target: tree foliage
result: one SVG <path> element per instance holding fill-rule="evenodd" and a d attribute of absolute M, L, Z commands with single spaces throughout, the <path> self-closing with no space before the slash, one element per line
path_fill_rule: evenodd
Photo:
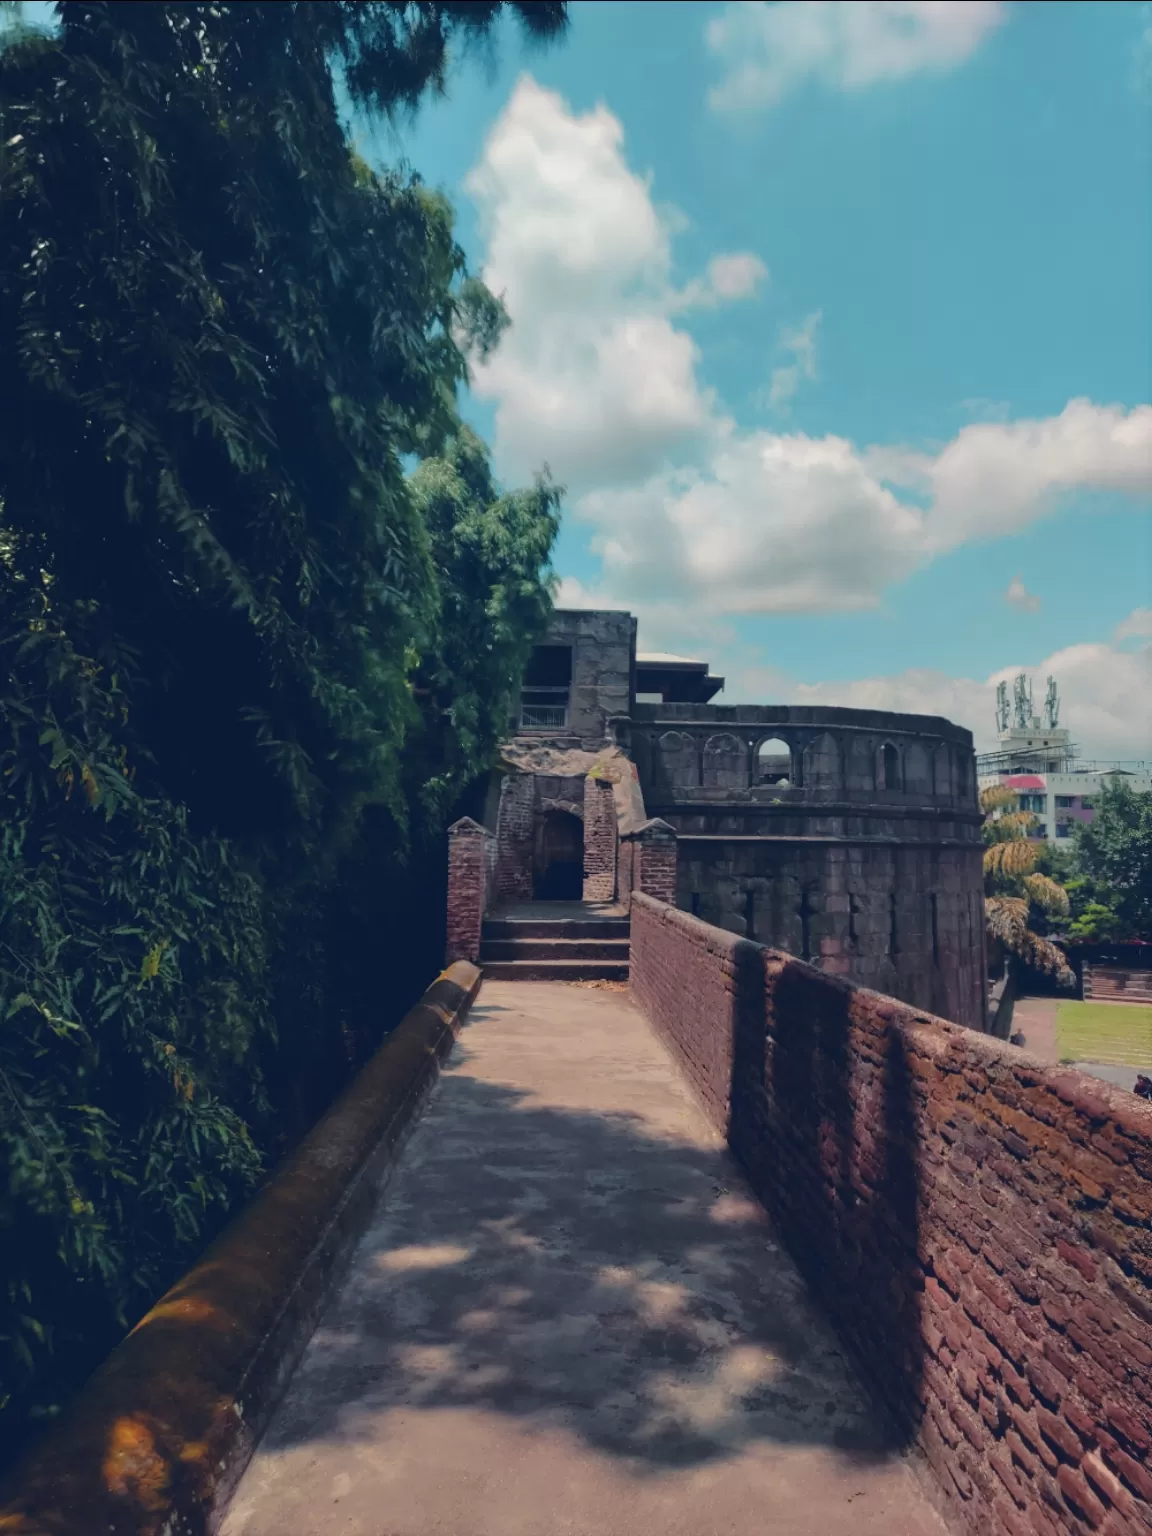
<path fill-rule="evenodd" d="M 267 1001 L 267 941 L 260 887 L 223 840 L 191 834 L 187 810 L 141 789 L 136 773 L 138 750 L 125 720 L 136 668 L 131 654 L 98 631 L 91 608 L 61 609 L 43 583 L 22 583 L 0 565 L 0 993 L 0 1155 L 7 1179 L 0 1210 L 3 1273 L 0 1408 L 27 1391 L 46 1347 L 85 1360 L 133 1317 L 170 1275 L 173 1254 L 186 1254 L 255 1180 L 262 1162 L 251 1129 L 266 1113 L 257 1042 L 271 1030 Z"/>
<path fill-rule="evenodd" d="M 1070 938 L 1103 941 L 1137 938 L 1152 941 L 1152 792 L 1138 792 L 1118 779 L 1105 784 L 1097 800 L 1092 823 L 1078 825 L 1074 834 L 1073 855 L 1076 873 L 1071 885 L 1074 919 L 1069 929 Z"/>
<path fill-rule="evenodd" d="M 547 614 L 558 491 L 548 483 L 504 496 L 454 408 L 470 352 L 493 346 L 507 317 L 465 267 L 447 203 L 415 179 L 371 170 L 351 152 L 336 108 L 335 74 L 361 106 L 391 112 L 442 86 L 452 40 L 483 37 L 499 4 L 305 3 L 62 4 L 56 36 L 17 35 L 0 54 L 0 199 L 0 656 L 0 1155 L 6 1181 L 0 1213 L 0 1376 L 13 1413 L 49 1403 L 92 1363 L 78 1346 L 133 1319 L 339 1081 L 345 971 L 358 965 L 362 998 L 391 958 L 381 931 L 355 955 L 335 944 L 341 906 L 401 869 L 406 849 L 434 841 L 459 790 L 488 766 L 528 647 Z M 563 5 L 512 5 L 530 34 L 556 33 Z M 410 479 L 403 457 L 425 460 Z"/>
<path fill-rule="evenodd" d="M 981 792 L 981 807 L 986 816 L 983 827 L 986 925 L 991 938 L 1025 963 L 1054 976 L 1062 985 L 1071 986 L 1075 979 L 1062 950 L 1046 934 L 1049 921 L 1068 915 L 1069 901 L 1065 888 L 1042 867 L 1045 861 L 1045 844 L 1028 836 L 1039 823 L 1034 814 L 1018 810 L 1018 796 L 1005 786 L 992 786 Z"/>

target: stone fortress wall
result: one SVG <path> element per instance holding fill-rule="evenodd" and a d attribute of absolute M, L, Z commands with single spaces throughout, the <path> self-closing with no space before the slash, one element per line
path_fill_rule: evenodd
<path fill-rule="evenodd" d="M 678 835 L 677 906 L 722 929 L 787 951 L 821 968 L 971 1027 L 984 1028 L 986 1001 L 980 822 L 971 734 L 943 719 L 837 708 L 637 704 L 628 735 L 648 814 L 669 823 Z"/>
<path fill-rule="evenodd" d="M 584 824 L 584 900 L 611 900 L 613 853 L 589 826 L 586 807 L 604 800 L 594 781 L 612 780 L 618 819 L 614 894 L 626 902 L 638 867 L 629 840 L 647 826 L 657 841 L 675 834 L 675 905 L 731 933 L 785 950 L 821 968 L 978 1030 L 987 1026 L 980 822 L 972 734 L 941 718 L 833 708 L 641 702 L 645 657 L 637 667 L 635 618 L 625 612 L 561 611 L 555 612 L 543 649 L 570 652 L 570 685 L 564 727 L 513 726 L 486 820 L 498 843 L 490 891 L 494 901 L 528 900 L 538 888 L 549 818 L 567 814 Z M 534 695 L 525 681 L 524 704 L 556 697 L 546 690 Z"/>

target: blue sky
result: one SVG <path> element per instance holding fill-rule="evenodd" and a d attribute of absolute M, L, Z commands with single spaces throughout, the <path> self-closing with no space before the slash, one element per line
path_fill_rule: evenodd
<path fill-rule="evenodd" d="M 546 461 L 569 488 L 556 562 L 567 604 L 629 607 L 639 615 L 641 646 L 704 655 L 729 679 L 723 701 L 811 702 L 943 712 L 989 742 L 995 682 L 1020 668 L 1059 679 L 1066 719 L 1085 756 L 1152 759 L 1152 6 L 909 0 L 902 3 L 637 4 L 573 3 L 567 40 L 543 52 L 525 49 L 514 24 L 499 26 L 490 55 L 457 59 L 446 96 L 397 129 L 352 122 L 351 134 L 378 163 L 404 162 L 452 198 L 468 259 L 504 296 L 513 324 L 491 366 L 476 371 L 464 412 L 488 440 L 505 483 L 525 483 Z"/>
<path fill-rule="evenodd" d="M 1148 641 L 1152 636 L 1152 413 L 1150 290 L 1152 19 L 1147 6 L 1102 4 L 958 5 L 573 5 L 567 41 L 543 53 L 525 50 L 510 25 L 497 38 L 493 62 L 461 60 L 447 94 L 398 131 L 354 129 L 379 160 L 404 159 L 457 205 L 459 238 L 474 266 L 505 292 L 514 330 L 465 407 L 511 483 L 548 461 L 571 489 L 557 560 L 568 600 L 634 607 L 648 645 L 707 654 L 731 679 L 725 697 L 883 703 L 943 711 L 987 736 L 995 677 L 1015 667 L 1056 672 L 1084 752 L 1152 757 Z M 709 262 L 734 259 L 709 289 Z"/>

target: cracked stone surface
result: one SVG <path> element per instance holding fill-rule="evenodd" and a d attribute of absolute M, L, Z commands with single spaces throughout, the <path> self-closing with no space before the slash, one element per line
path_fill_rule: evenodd
<path fill-rule="evenodd" d="M 903 1458 L 885 1447 L 869 1404 L 787 1255 L 647 1023 L 625 994 L 547 983 L 488 983 L 360 1246 L 344 1288 L 329 1307 L 225 1516 L 221 1536 L 441 1536 L 742 1536 L 774 1530 L 796 1536 L 944 1536 L 945 1529 Z"/>

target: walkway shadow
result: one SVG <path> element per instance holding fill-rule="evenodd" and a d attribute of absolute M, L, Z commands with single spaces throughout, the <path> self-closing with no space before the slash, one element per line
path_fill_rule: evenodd
<path fill-rule="evenodd" d="M 772 1029 L 768 1029 L 766 951 L 751 943 L 738 946 L 733 997 L 730 1145 L 875 1400 L 881 1442 L 900 1450 L 912 1443 L 919 1425 L 925 1348 L 920 1324 L 919 1183 L 913 1087 L 902 1039 L 893 1027 L 874 1035 L 854 1025 L 850 1015 L 852 992 L 802 962 L 790 961 L 773 980 Z"/>
<path fill-rule="evenodd" d="M 262 1448 L 272 1453 L 317 1440 L 379 1440 L 383 1413 L 450 1408 L 481 1410 L 514 1417 L 533 1429 L 557 1425 L 640 1474 L 716 1462 L 757 1441 L 824 1445 L 862 1462 L 886 1456 L 890 1441 L 877 1430 L 873 1408 L 726 1148 L 653 1128 L 640 1114 L 593 1113 L 534 1102 L 515 1088 L 472 1074 L 466 1031 L 338 1298 L 320 1325 Z M 495 1018 L 500 1008 L 480 1002 L 475 1021 Z"/>

